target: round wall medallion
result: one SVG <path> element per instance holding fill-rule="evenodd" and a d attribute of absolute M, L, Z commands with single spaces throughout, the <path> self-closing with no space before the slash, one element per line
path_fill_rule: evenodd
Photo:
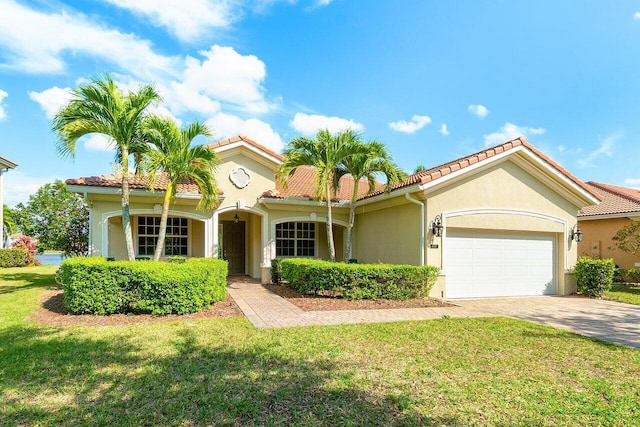
<path fill-rule="evenodd" d="M 245 188 L 251 181 L 251 176 L 243 167 L 238 167 L 231 172 L 229 176 L 230 181 L 239 189 Z"/>

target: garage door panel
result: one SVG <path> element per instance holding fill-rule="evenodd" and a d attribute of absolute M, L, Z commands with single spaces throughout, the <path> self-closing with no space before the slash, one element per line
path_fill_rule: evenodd
<path fill-rule="evenodd" d="M 553 235 L 523 235 L 476 233 L 462 233 L 450 232 L 444 243 L 447 298 L 541 295 L 556 293 L 555 265 L 555 240 Z"/>

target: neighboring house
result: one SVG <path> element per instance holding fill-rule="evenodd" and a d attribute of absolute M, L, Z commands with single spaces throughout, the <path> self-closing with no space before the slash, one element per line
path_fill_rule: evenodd
<path fill-rule="evenodd" d="M 3 192 L 2 177 L 3 173 L 18 166 L 17 164 L 10 160 L 0 156 L 0 208 L 4 205 L 3 198 Z M 4 224 L 3 209 L 0 209 L 0 227 Z M 4 228 L 2 228 L 3 232 L 2 233 L 2 238 L 4 241 Z"/>
<path fill-rule="evenodd" d="M 640 256 L 638 256 L 617 250 L 611 249 L 613 242 L 612 238 L 619 230 L 632 221 L 640 221 L 640 190 L 595 182 L 586 182 L 588 186 L 604 198 L 598 206 L 588 206 L 582 209 L 578 215 L 579 223 L 584 238 L 578 245 L 578 254 L 602 258 L 612 258 L 619 267 L 627 269 L 640 267 Z"/>
<path fill-rule="evenodd" d="M 438 298 L 563 294 L 575 291 L 570 272 L 577 258 L 577 246 L 569 233 L 577 222 L 576 216 L 580 209 L 599 202 L 599 195 L 523 139 L 519 138 L 437 167 L 416 173 L 386 193 L 380 190 L 368 195 L 364 184 L 358 203 L 354 233 L 354 256 L 361 262 L 382 262 L 437 266 L 443 270 L 431 295 Z M 302 167 L 290 178 L 286 190 L 275 183 L 274 172 L 283 157 L 242 135 L 210 145 L 222 158 L 216 179 L 222 192 L 220 206 L 212 212 L 200 212 L 194 209 L 200 194 L 189 186 L 184 186 L 172 206 L 166 253 L 228 259 L 230 274 L 245 274 L 268 282 L 271 258 L 295 256 L 327 258 L 325 204 L 312 200 L 315 169 Z M 121 219 L 119 179 L 114 176 L 67 179 L 70 190 L 84 194 L 91 204 L 90 247 L 92 255 L 126 258 Z M 157 237 L 163 182 L 159 179 L 155 193 L 145 190 L 144 182 L 132 177 L 131 212 L 137 254 L 151 255 Z M 348 203 L 353 185 L 353 179 L 344 176 L 334 202 L 334 230 L 338 260 L 343 256 L 348 216 Z"/>

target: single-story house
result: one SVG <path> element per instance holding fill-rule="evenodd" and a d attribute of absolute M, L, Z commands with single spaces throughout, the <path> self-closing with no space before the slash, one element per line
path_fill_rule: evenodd
<path fill-rule="evenodd" d="M 18 165 L 14 162 L 6 158 L 0 156 L 0 207 L 2 207 L 4 203 L 3 200 L 3 192 L 2 177 L 3 173 L 8 171 L 8 170 L 16 168 Z M 0 225 L 4 224 L 4 220 L 3 213 L 2 209 L 0 209 Z M 2 237 L 4 238 L 4 227 Z"/>
<path fill-rule="evenodd" d="M 640 256 L 612 249 L 614 243 L 612 239 L 621 228 L 633 221 L 640 221 L 640 190 L 636 189 L 589 181 L 585 184 L 603 197 L 601 204 L 584 207 L 578 215 L 578 222 L 584 238 L 578 245 L 578 254 L 600 258 L 612 258 L 619 267 L 627 269 L 640 267 Z"/>
<path fill-rule="evenodd" d="M 568 294 L 575 290 L 570 271 L 576 262 L 578 250 L 572 234 L 580 208 L 600 202 L 601 196 L 521 137 L 410 176 L 404 182 L 389 189 L 366 194 L 366 185 L 361 185 L 354 230 L 353 255 L 360 262 L 373 263 L 380 262 L 438 266 L 442 273 L 430 296 L 441 298 Z M 204 213 L 194 209 L 200 195 L 193 186 L 183 185 L 171 209 L 166 254 L 223 258 L 229 261 L 229 274 L 243 274 L 268 281 L 271 258 L 292 256 L 328 258 L 325 228 L 326 220 L 324 203 L 312 200 L 315 169 L 301 166 L 289 180 L 286 188 L 281 188 L 274 179 L 274 171 L 284 158 L 243 135 L 210 145 L 222 159 L 216 178 L 222 193 L 219 208 Z M 119 177 L 110 175 L 66 180 L 70 190 L 84 194 L 90 205 L 90 248 L 92 255 L 126 258 L 121 217 Z M 158 229 L 163 187 L 163 181 L 158 179 L 156 192 L 150 192 L 139 178 L 131 178 L 131 215 L 137 254 L 152 255 Z M 333 196 L 334 232 L 338 260 L 343 257 L 350 198 L 354 180 L 344 176 L 339 191 Z"/>

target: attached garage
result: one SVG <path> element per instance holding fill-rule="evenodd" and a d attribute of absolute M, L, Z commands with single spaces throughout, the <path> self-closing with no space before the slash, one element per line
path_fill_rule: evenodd
<path fill-rule="evenodd" d="M 515 296 L 552 295 L 557 294 L 556 253 L 555 235 L 550 233 L 530 234 L 474 232 L 458 232 L 451 230 L 447 235 L 443 245 L 444 265 L 447 287 L 447 298 L 469 298 Z"/>

